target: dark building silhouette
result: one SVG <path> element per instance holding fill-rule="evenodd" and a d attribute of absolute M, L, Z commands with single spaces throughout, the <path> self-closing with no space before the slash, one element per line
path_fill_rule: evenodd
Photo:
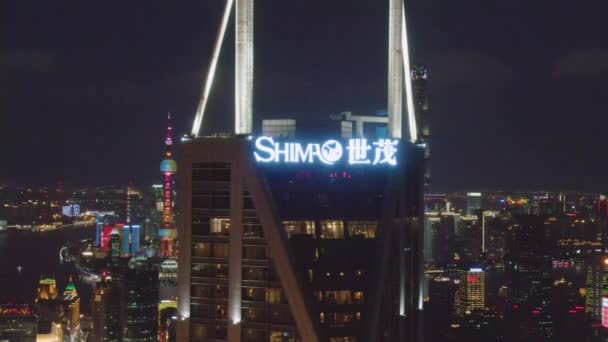
<path fill-rule="evenodd" d="M 509 302 L 511 306 L 508 312 L 507 318 L 512 326 L 510 333 L 514 334 L 513 338 L 525 339 L 531 341 L 551 341 L 553 334 L 553 322 L 551 306 L 551 292 L 552 286 L 551 269 L 552 265 L 551 248 L 544 225 L 544 219 L 538 216 L 530 215 L 523 215 L 515 218 L 515 223 L 510 227 L 507 233 L 505 263 L 509 285 Z"/>

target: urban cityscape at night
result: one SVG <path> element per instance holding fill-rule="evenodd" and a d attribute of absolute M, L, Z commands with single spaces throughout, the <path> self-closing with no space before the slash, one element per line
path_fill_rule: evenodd
<path fill-rule="evenodd" d="M 9 0 L 4 7 L 6 29 L 0 56 L 5 94 L 0 102 L 0 143 L 3 159 L 0 169 L 0 342 L 215 342 L 443 342 L 572 342 L 608 342 L 608 182 L 603 172 L 608 166 L 601 154 L 608 118 L 603 112 L 608 73 L 608 42 L 603 25 L 608 4 L 593 2 L 564 5 L 544 0 L 526 4 L 473 1 L 458 2 L 410 0 L 310 0 L 305 2 L 238 0 L 96 4 Z"/>

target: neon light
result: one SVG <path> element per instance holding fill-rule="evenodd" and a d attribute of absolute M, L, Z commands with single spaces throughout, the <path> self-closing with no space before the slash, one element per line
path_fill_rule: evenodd
<path fill-rule="evenodd" d="M 302 163 L 311 164 L 318 162 L 327 165 L 333 165 L 341 161 L 345 155 L 342 143 L 336 140 L 327 140 L 321 143 L 312 143 L 304 144 L 297 142 L 285 141 L 280 142 L 276 141 L 271 137 L 259 137 L 255 140 L 254 147 L 254 156 L 257 162 L 264 163 L 282 163 L 295 164 Z M 348 140 L 346 149 L 348 156 L 348 163 L 352 165 L 358 164 L 379 165 L 385 164 L 393 166 L 397 165 L 397 156 L 399 139 L 380 139 L 369 144 L 367 139 L 353 138 Z M 371 156 L 367 153 L 374 146 Z"/>
<path fill-rule="evenodd" d="M 473 272 L 482 272 L 484 271 L 480 268 L 470 268 L 470 270 L 468 271 Z"/>

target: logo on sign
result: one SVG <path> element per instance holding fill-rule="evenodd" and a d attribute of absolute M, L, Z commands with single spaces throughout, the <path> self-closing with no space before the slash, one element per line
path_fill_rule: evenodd
<path fill-rule="evenodd" d="M 318 162 L 328 165 L 332 165 L 343 160 L 346 153 L 349 164 L 359 164 L 378 165 L 382 164 L 397 165 L 397 154 L 398 140 L 394 139 L 379 139 L 370 143 L 367 139 L 360 138 L 348 139 L 346 148 L 343 147 L 342 143 L 336 140 L 328 140 L 322 143 L 309 143 L 305 144 L 296 142 L 277 142 L 271 137 L 258 137 L 255 141 L 255 148 L 254 155 L 257 162 L 268 163 L 306 163 L 310 164 Z"/>

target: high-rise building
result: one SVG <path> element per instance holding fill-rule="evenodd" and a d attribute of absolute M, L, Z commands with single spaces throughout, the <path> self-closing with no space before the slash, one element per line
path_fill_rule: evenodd
<path fill-rule="evenodd" d="M 158 335 L 159 277 L 157 266 L 143 256 L 132 257 L 128 262 L 125 258 L 120 259 L 120 266 L 115 268 L 111 278 L 105 276 L 97 286 L 92 307 L 93 333 L 91 337 L 93 341 L 135 341 L 139 342 L 158 341 Z"/>
<path fill-rule="evenodd" d="M 601 195 L 598 201 L 596 206 L 597 228 L 597 240 L 605 244 L 608 244 L 608 201 L 605 196 L 606 195 Z"/>
<path fill-rule="evenodd" d="M 383 341 L 414 340 L 421 334 L 419 321 L 423 300 L 419 283 L 421 276 L 423 151 L 415 145 L 394 139 L 367 140 L 360 138 L 305 144 L 293 140 L 236 137 L 232 138 L 201 138 L 180 146 L 180 238 L 186 242 L 180 248 L 178 278 L 178 340 L 281 341 L 320 341 L 323 335 L 332 341 Z"/>
<path fill-rule="evenodd" d="M 158 316 L 159 292 L 158 269 L 144 257 L 134 257 L 130 261 L 123 278 L 125 292 L 124 297 L 125 304 L 123 310 L 125 310 L 124 332 L 123 341 L 146 342 L 158 341 Z"/>
<path fill-rule="evenodd" d="M 113 323 L 108 321 L 108 309 L 111 281 L 107 280 L 104 276 L 101 280 L 95 284 L 95 292 L 92 300 L 91 311 L 92 325 L 93 327 L 90 336 L 91 341 L 94 342 L 111 341 L 107 339 L 108 331 L 113 329 L 108 329 L 107 323 Z"/>
<path fill-rule="evenodd" d="M 444 266 L 454 262 L 455 242 L 455 235 L 461 216 L 459 213 L 449 212 L 426 212 L 425 217 L 424 246 L 425 263 L 428 265 L 435 265 Z"/>
<path fill-rule="evenodd" d="M 170 112 L 167 117 L 168 124 L 165 141 L 165 159 L 161 162 L 160 169 L 164 177 L 163 186 L 163 220 L 162 227 L 159 231 L 159 237 L 161 240 L 160 253 L 162 256 L 169 257 L 173 255 L 175 246 L 174 245 L 177 235 L 174 223 L 174 215 L 173 211 L 174 203 L 174 175 L 177 170 L 177 165 L 173 157 L 172 147 L 173 145 L 173 136 L 172 117 Z"/>
<path fill-rule="evenodd" d="M 32 309 L 28 305 L 22 304 L 2 304 L 0 307 L 0 341 L 15 342 L 36 342 L 37 338 L 37 321 Z"/>
<path fill-rule="evenodd" d="M 121 237 L 120 230 L 116 227 L 114 227 L 111 232 L 109 242 L 109 250 L 110 262 L 113 267 L 117 267 L 120 263 L 121 251 Z"/>
<path fill-rule="evenodd" d="M 431 138 L 429 114 L 428 85 L 428 70 L 426 66 L 422 65 L 413 65 L 411 69 L 411 79 L 413 91 L 413 98 L 416 121 L 418 125 L 418 135 L 419 143 L 423 146 L 425 155 L 425 192 L 429 191 L 431 176 L 430 157 L 431 159 Z"/>
<path fill-rule="evenodd" d="M 141 192 L 136 188 L 134 186 L 132 182 L 130 182 L 127 189 L 127 201 L 125 221 L 128 224 L 139 224 L 143 221 L 145 214 L 143 199 Z"/>
<path fill-rule="evenodd" d="M 64 332 L 63 336 L 68 338 L 72 341 L 78 340 L 78 337 L 82 335 L 80 324 L 80 299 L 75 284 L 74 284 L 71 276 L 62 297 L 64 316 L 63 324 Z"/>
<path fill-rule="evenodd" d="M 55 279 L 51 278 L 44 278 L 39 281 L 38 289 L 37 300 L 45 300 L 56 299 L 58 295 L 57 285 Z"/>
<path fill-rule="evenodd" d="M 475 311 L 483 311 L 486 307 L 486 280 L 485 271 L 481 268 L 476 267 L 465 270 L 459 270 L 458 275 L 458 288 L 456 292 L 455 304 L 457 316 L 463 317 L 467 314 L 471 314 Z"/>
<path fill-rule="evenodd" d="M 123 255 L 134 255 L 139 254 L 140 250 L 140 236 L 141 232 L 140 225 L 136 224 L 126 224 L 122 229 L 122 251 Z"/>
<path fill-rule="evenodd" d="M 478 211 L 482 209 L 482 200 L 483 198 L 481 193 L 479 192 L 469 192 L 466 197 L 467 201 L 467 206 L 466 211 L 467 215 L 475 215 L 477 210 Z"/>
<path fill-rule="evenodd" d="M 117 215 L 112 211 L 108 212 L 96 212 L 96 246 L 103 247 L 103 231 L 104 227 L 118 223 L 119 219 Z"/>
<path fill-rule="evenodd" d="M 550 245 L 544 226 L 544 219 L 538 216 L 530 215 L 523 215 L 515 218 L 516 223 L 510 226 L 506 237 L 505 266 L 509 283 L 509 304 L 517 309 L 517 315 L 513 316 L 515 326 L 524 325 L 528 327 L 526 331 L 527 336 L 515 336 L 515 338 L 526 338 L 537 340 L 550 341 L 553 335 L 553 321 L 551 309 L 551 291 L 553 283 L 551 276 L 552 260 Z"/>
<path fill-rule="evenodd" d="M 599 320 L 602 318 L 603 310 L 603 298 L 608 295 L 608 257 L 602 256 L 597 256 L 590 260 L 590 261 L 586 268 L 586 283 L 585 302 L 586 312 L 595 319 Z"/>

